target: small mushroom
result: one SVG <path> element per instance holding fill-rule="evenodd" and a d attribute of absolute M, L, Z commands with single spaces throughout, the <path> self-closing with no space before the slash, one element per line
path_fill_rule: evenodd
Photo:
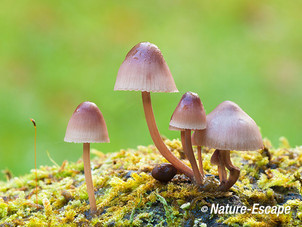
<path fill-rule="evenodd" d="M 109 143 L 109 139 L 106 124 L 102 114 L 98 107 L 94 103 L 90 102 L 83 102 L 78 106 L 69 120 L 64 140 L 66 142 L 83 143 L 83 155 L 84 169 L 87 191 L 89 198 L 90 209 L 92 214 L 95 214 L 97 210 L 91 173 L 90 158 L 90 143 Z"/>
<path fill-rule="evenodd" d="M 254 120 L 247 114 L 236 104 L 230 101 L 225 101 L 217 106 L 211 113 L 207 115 L 207 129 L 200 131 L 196 131 L 195 140 L 197 143 L 207 147 L 216 149 L 211 159 L 211 163 L 218 165 L 219 176 L 221 183 L 219 187 L 220 191 L 227 191 L 235 184 L 239 177 L 240 170 L 232 164 L 230 157 L 230 150 L 247 151 L 252 151 L 262 149 L 263 145 L 262 137 L 258 127 Z M 225 167 L 230 171 L 228 180 Z"/>
<path fill-rule="evenodd" d="M 203 185 L 204 177 L 199 170 L 196 161 L 192 147 L 191 136 L 191 130 L 201 130 L 206 128 L 206 115 L 201 101 L 199 97 L 196 93 L 186 92 L 182 97 L 173 114 L 172 115 L 169 126 L 170 126 L 170 129 L 179 129 L 181 132 L 181 137 L 184 151 L 187 157 L 191 164 L 196 182 L 199 185 Z M 199 168 L 203 168 L 202 166 Z"/>
<path fill-rule="evenodd" d="M 177 174 L 177 170 L 174 166 L 169 163 L 162 163 L 164 164 L 157 165 L 154 167 L 151 173 L 152 176 L 157 180 L 164 183 L 168 182 Z"/>
<path fill-rule="evenodd" d="M 161 154 L 177 169 L 189 177 L 193 177 L 193 173 L 191 169 L 179 160 L 168 148 L 163 141 L 158 130 L 155 119 L 151 102 L 150 92 L 178 92 L 169 68 L 163 57 L 161 52 L 157 46 L 148 42 L 142 42 L 133 47 L 126 56 L 119 69 L 115 85 L 113 90 L 120 90 L 141 91 L 145 115 L 150 134 L 155 145 Z"/>

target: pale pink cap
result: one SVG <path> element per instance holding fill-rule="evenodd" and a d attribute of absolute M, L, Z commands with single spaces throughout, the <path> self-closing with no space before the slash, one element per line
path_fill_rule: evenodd
<path fill-rule="evenodd" d="M 94 103 L 90 102 L 83 102 L 78 106 L 69 120 L 64 140 L 65 142 L 84 143 L 110 143 L 106 124 L 102 114 L 98 107 Z"/>
<path fill-rule="evenodd" d="M 206 127 L 206 116 L 204 108 L 202 103 L 199 97 L 196 93 L 190 92 L 188 92 L 183 95 L 172 116 L 169 124 L 172 129 L 173 130 L 177 130 L 177 128 L 181 130 L 185 129 L 198 130 L 205 129 Z"/>
<path fill-rule="evenodd" d="M 132 90 L 136 91 L 157 92 L 178 92 L 175 83 L 168 66 L 163 57 L 161 52 L 157 46 L 148 42 L 144 42 L 138 44 L 132 48 L 128 54 L 126 55 L 125 59 L 119 69 L 115 85 L 113 90 Z"/>
<path fill-rule="evenodd" d="M 194 140 L 196 144 L 201 145 L 212 148 L 223 150 L 237 150 L 239 151 L 258 150 L 263 148 L 263 143 L 261 134 L 257 125 L 253 119 L 247 114 L 236 104 L 230 101 L 225 101 L 217 106 L 211 113 L 207 115 L 207 129 L 200 131 L 196 131 L 194 135 Z"/>
<path fill-rule="evenodd" d="M 180 131 L 185 130 L 180 128 L 179 128 L 169 125 L 169 130 L 174 131 Z"/>

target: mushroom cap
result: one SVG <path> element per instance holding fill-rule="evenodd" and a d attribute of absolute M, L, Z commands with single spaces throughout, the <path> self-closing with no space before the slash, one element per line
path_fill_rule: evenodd
<path fill-rule="evenodd" d="M 204 108 L 202 103 L 198 95 L 198 94 L 191 92 L 186 92 L 182 97 L 175 110 L 171 118 L 170 123 L 169 125 L 172 130 L 178 130 L 176 129 L 182 130 L 186 129 L 197 130 L 205 129 L 206 127 L 206 116 Z"/>
<path fill-rule="evenodd" d="M 161 52 L 157 46 L 148 42 L 139 43 L 135 46 L 129 51 L 119 69 L 115 85 L 113 90 L 132 90 L 136 91 L 157 92 L 178 92 L 175 83 L 168 66 L 163 57 Z"/>
<path fill-rule="evenodd" d="M 254 150 L 258 150 L 263 148 L 263 143 L 261 134 L 257 125 L 253 119 L 241 109 L 238 105 L 233 102 L 229 101 L 224 101 L 215 108 L 211 113 L 207 115 L 207 128 L 204 130 L 196 131 L 194 135 L 194 140 L 196 144 L 201 145 L 212 148 L 223 150 L 236 150 L 241 151 Z"/>
<path fill-rule="evenodd" d="M 64 140 L 65 142 L 84 143 L 110 143 L 106 124 L 102 114 L 98 107 L 94 103 L 90 102 L 83 102 L 78 106 L 72 115 L 68 123 L 66 131 Z"/>

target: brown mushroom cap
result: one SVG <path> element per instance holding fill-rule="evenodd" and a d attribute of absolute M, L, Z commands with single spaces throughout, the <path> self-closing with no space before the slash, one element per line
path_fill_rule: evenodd
<path fill-rule="evenodd" d="M 106 124 L 101 112 L 98 107 L 94 103 L 90 102 L 83 102 L 77 107 L 69 121 L 66 132 L 64 140 L 65 142 L 84 143 L 108 143 L 109 139 Z"/>
<path fill-rule="evenodd" d="M 223 150 L 236 150 L 240 151 L 249 150 L 258 150 L 263 148 L 263 143 L 261 134 L 257 125 L 253 119 L 247 114 L 236 104 L 230 101 L 225 101 L 217 106 L 211 113 L 207 115 L 207 127 L 205 130 L 197 131 L 195 133 L 194 139 L 197 144 L 212 148 Z"/>
<path fill-rule="evenodd" d="M 144 43 L 139 43 L 130 50 L 122 64 L 119 69 L 115 85 L 114 90 L 132 90 L 136 91 L 157 92 L 178 92 L 169 68 L 164 59 L 161 52 L 157 46 L 148 42 L 142 42 Z"/>
<path fill-rule="evenodd" d="M 170 122 L 170 128 L 173 130 L 178 130 L 176 129 L 183 130 L 183 129 L 200 130 L 206 128 L 206 116 L 204 108 L 202 103 L 199 97 L 196 93 L 190 92 L 186 92 L 182 97 L 173 114 L 172 115 Z"/>

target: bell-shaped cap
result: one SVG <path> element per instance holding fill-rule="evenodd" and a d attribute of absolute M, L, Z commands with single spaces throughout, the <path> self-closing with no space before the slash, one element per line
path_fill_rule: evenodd
<path fill-rule="evenodd" d="M 148 42 L 142 42 L 133 47 L 127 55 L 125 59 L 119 69 L 115 85 L 113 90 L 132 90 L 136 91 L 157 92 L 178 92 L 172 76 L 168 66 L 163 57 L 161 52 L 157 46 Z"/>
<path fill-rule="evenodd" d="M 205 129 L 206 127 L 206 116 L 204 108 L 202 103 L 199 97 L 196 93 L 190 92 L 186 92 L 182 97 L 173 114 L 172 115 L 170 122 L 170 128 L 173 130 L 177 130 L 177 128 L 180 130 L 189 129 L 194 130 L 198 130 Z"/>
<path fill-rule="evenodd" d="M 65 142 L 84 143 L 106 143 L 110 142 L 109 139 L 107 128 L 105 121 L 101 112 L 98 107 L 94 103 L 90 102 L 82 102 L 76 109 L 70 119 L 67 128 L 64 140 Z"/>
<path fill-rule="evenodd" d="M 195 132 L 194 139 L 196 144 L 201 145 L 212 148 L 223 150 L 236 150 L 241 151 L 254 150 L 258 150 L 263 148 L 263 143 L 261 134 L 257 125 L 253 119 L 247 114 L 236 104 L 230 101 L 225 101 L 217 106 L 211 113 L 207 115 L 207 128 L 204 130 Z"/>

